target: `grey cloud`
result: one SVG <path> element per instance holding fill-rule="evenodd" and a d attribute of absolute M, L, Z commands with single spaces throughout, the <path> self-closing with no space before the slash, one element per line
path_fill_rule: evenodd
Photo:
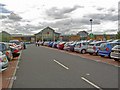
<path fill-rule="evenodd" d="M 42 28 L 42 26 L 40 25 L 36 26 L 34 25 L 28 24 L 24 26 L 23 27 L 28 30 L 29 28 L 30 31 L 34 31 Z"/>
<path fill-rule="evenodd" d="M 7 6 L 5 4 L 1 4 L 0 2 L 0 13 L 10 13 L 13 12 L 8 10 L 3 6 Z"/>
<path fill-rule="evenodd" d="M 117 21 L 118 19 L 118 15 L 108 14 L 88 14 L 90 15 L 85 15 L 85 17 L 92 18 L 94 20 L 95 19 L 107 21 Z"/>
<path fill-rule="evenodd" d="M 5 15 L 0 15 L 0 19 L 4 19 L 8 17 Z"/>
<path fill-rule="evenodd" d="M 0 3 L 0 7 L 3 6 L 7 6 L 4 4 Z"/>
<path fill-rule="evenodd" d="M 68 14 L 75 10 L 79 8 L 83 8 L 83 6 L 79 6 L 77 5 L 71 8 L 67 8 L 65 7 L 61 9 L 59 9 L 56 7 L 52 7 L 52 8 L 47 10 L 46 12 L 47 16 L 53 18 L 53 19 L 57 19 L 68 18 L 69 17 Z"/>
<path fill-rule="evenodd" d="M 111 12 L 115 12 L 117 10 L 114 8 L 109 8 L 108 11 Z"/>
<path fill-rule="evenodd" d="M 104 8 L 100 7 L 98 7 L 97 10 L 102 11 L 100 10 L 104 10 Z"/>
<path fill-rule="evenodd" d="M 90 22 L 88 18 L 79 19 L 77 18 L 68 18 L 70 19 L 67 18 L 65 19 L 63 19 L 59 21 L 52 23 L 54 22 L 50 23 L 46 23 L 48 22 L 39 23 L 45 26 L 50 26 L 54 28 L 59 28 L 59 32 L 64 34 L 65 33 L 69 33 L 74 31 L 72 31 L 73 29 L 77 31 L 79 30 L 83 30 L 81 29 L 87 30 L 88 29 L 88 25 L 90 25 Z M 93 22 L 93 25 L 99 25 L 100 24 L 100 20 L 95 19 Z"/>
<path fill-rule="evenodd" d="M 10 13 L 12 14 L 8 15 L 8 18 L 11 20 L 15 21 L 19 21 L 23 18 L 18 15 L 14 13 Z"/>
<path fill-rule="evenodd" d="M 105 32 L 116 32 L 118 30 L 116 29 L 109 29 L 107 30 L 103 31 Z"/>

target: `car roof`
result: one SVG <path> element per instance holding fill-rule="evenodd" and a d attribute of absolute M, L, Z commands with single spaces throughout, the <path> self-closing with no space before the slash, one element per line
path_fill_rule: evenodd
<path fill-rule="evenodd" d="M 106 41 L 95 41 L 97 42 L 92 42 L 89 44 L 94 44 L 104 42 Z"/>

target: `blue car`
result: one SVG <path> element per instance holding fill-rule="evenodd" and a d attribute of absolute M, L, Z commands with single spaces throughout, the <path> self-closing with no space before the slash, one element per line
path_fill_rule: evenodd
<path fill-rule="evenodd" d="M 54 42 L 50 42 L 49 45 L 49 47 L 52 47 Z"/>
<path fill-rule="evenodd" d="M 120 42 L 107 42 L 109 43 L 105 43 L 101 44 L 100 49 L 98 53 L 101 57 L 105 57 L 104 56 L 111 58 L 110 55 L 111 52 L 113 47 L 116 45 L 120 45 Z"/>

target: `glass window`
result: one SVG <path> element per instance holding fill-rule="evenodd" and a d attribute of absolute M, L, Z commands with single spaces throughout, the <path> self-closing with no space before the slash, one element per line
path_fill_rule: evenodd
<path fill-rule="evenodd" d="M 0 51 L 2 51 L 6 49 L 5 45 L 4 44 L 0 44 Z"/>

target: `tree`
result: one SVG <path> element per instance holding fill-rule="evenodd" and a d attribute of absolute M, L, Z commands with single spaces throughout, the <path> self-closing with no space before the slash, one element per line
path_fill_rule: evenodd
<path fill-rule="evenodd" d="M 120 31 L 118 31 L 116 35 L 116 38 L 119 39 L 120 39 Z"/>

